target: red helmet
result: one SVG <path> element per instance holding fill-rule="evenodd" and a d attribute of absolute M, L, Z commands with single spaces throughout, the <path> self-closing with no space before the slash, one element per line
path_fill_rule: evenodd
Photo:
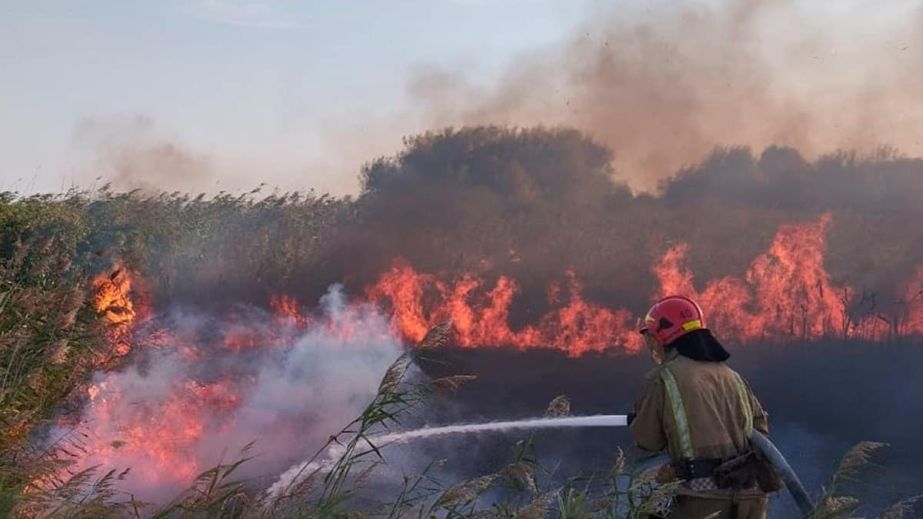
<path fill-rule="evenodd" d="M 643 334 L 652 333 L 663 345 L 667 345 L 686 334 L 696 330 L 707 329 L 702 310 L 696 302 L 686 296 L 668 296 L 655 303 L 645 315 L 639 331 Z"/>

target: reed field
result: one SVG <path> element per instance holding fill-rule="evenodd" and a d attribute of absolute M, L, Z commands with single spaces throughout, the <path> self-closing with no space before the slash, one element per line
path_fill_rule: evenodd
<path fill-rule="evenodd" d="M 399 259 L 432 276 L 434 286 L 451 286 L 448 280 L 516 279 L 516 298 L 506 306 L 509 329 L 523 329 L 559 304 L 546 294 L 571 276 L 579 279 L 587 306 L 637 308 L 646 305 L 659 279 L 651 268 L 680 243 L 690 243 L 684 261 L 696 277 L 688 283 L 704 293 L 710 279 L 752 279 L 754 261 L 777 244 L 780 226 L 822 220 L 818 280 L 841 289 L 835 296 L 837 316 L 821 316 L 817 331 L 804 324 L 815 309 L 803 302 L 832 301 L 819 285 L 787 292 L 785 334 L 763 341 L 789 344 L 828 340 L 916 343 L 915 309 L 922 295 L 923 228 L 918 200 L 923 194 L 923 161 L 906 159 L 886 150 L 870 156 L 839 154 L 809 162 L 787 148 L 720 150 L 665 184 L 660 195 L 637 195 L 611 179 L 611 151 L 573 130 L 542 128 L 519 130 L 485 127 L 435 132 L 408 139 L 401 154 L 371 162 L 362 170 L 363 190 L 357 197 L 336 198 L 316 193 L 278 193 L 265 186 L 244 194 L 124 193 L 105 189 L 41 195 L 0 193 L 0 511 L 0 515 L 16 517 L 379 517 L 643 518 L 672 488 L 654 484 L 641 456 L 630 452 L 612 460 L 611 470 L 565 478 L 552 477 L 554 461 L 536 458 L 537 435 L 526 436 L 493 471 L 465 481 L 445 480 L 438 469 L 445 461 L 433 458 L 431 468 L 404 476 L 390 497 L 369 499 L 363 485 L 388 463 L 388 447 L 376 444 L 375 435 L 401 429 L 406 417 L 426 409 L 433 395 L 463 391 L 472 373 L 452 373 L 433 379 L 406 378 L 417 356 L 453 340 L 449 329 L 422 322 L 431 331 L 385 372 L 372 401 L 321 448 L 316 459 L 275 493 L 240 473 L 256 454 L 249 448 L 204 471 L 170 503 L 144 503 L 119 488 L 133 467 L 72 468 L 82 446 L 79 426 L 70 435 L 48 438 L 81 412 L 92 374 L 119 371 L 137 356 L 123 323 L 174 308 L 206 308 L 229 313 L 241 305 L 266 308 L 282 294 L 313 305 L 335 283 L 351 296 L 362 297 Z M 885 444 L 869 441 L 850 448 L 825 487 L 811 489 L 818 501 L 817 519 L 876 513 L 882 518 L 913 517 L 913 497 L 870 513 L 855 496 L 859 478 Z M 104 286 L 125 284 L 130 277 L 130 303 L 105 301 Z M 557 416 L 569 412 L 565 400 L 555 400 L 547 412 Z M 439 293 L 432 290 L 417 297 L 423 306 Z M 838 180 L 849 179 L 848 187 L 827 189 Z"/>

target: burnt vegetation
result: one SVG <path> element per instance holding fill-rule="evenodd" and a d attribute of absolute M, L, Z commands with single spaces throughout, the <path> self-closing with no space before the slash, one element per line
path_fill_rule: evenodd
<path fill-rule="evenodd" d="M 832 213 L 825 260 L 834 282 L 856 287 L 858 298 L 885 306 L 905 297 L 903 289 L 923 257 L 923 207 L 923 160 L 904 158 L 889 150 L 865 157 L 842 153 L 808 161 L 791 148 L 769 148 L 758 154 L 746 148 L 718 149 L 702 163 L 683 170 L 661 186 L 661 195 L 633 195 L 610 167 L 611 151 L 575 130 L 480 127 L 434 132 L 407 139 L 404 152 L 371 162 L 362 170 L 363 188 L 359 197 L 339 199 L 313 193 L 264 193 L 265 188 L 239 195 L 97 191 L 23 197 L 7 192 L 2 199 L 2 250 L 5 258 L 12 257 L 16 244 L 33 236 L 55 236 L 82 267 L 99 268 L 98 251 L 115 251 L 151 283 L 158 302 L 188 301 L 220 305 L 220 300 L 264 302 L 269 295 L 284 292 L 314 302 L 331 282 L 344 282 L 348 291 L 359 293 L 400 257 L 422 271 L 452 276 L 471 271 L 487 277 L 505 274 L 521 283 L 526 299 L 535 291 L 544 295 L 549 279 L 562 279 L 565 271 L 572 268 L 594 302 L 636 308 L 645 305 L 655 283 L 650 268 L 670 245 L 690 243 L 687 259 L 699 286 L 724 275 L 742 275 L 754 257 L 766 250 L 781 223 L 814 219 L 826 212 Z"/>
<path fill-rule="evenodd" d="M 835 281 L 856 288 L 847 305 L 855 315 L 887 315 L 908 302 L 907 288 L 923 259 L 923 160 L 903 157 L 889 149 L 869 156 L 841 153 L 808 160 L 792 148 L 721 149 L 662 184 L 657 195 L 631 193 L 611 166 L 613 151 L 572 129 L 476 127 L 438 131 L 410 138 L 400 154 L 371 162 L 362 171 L 362 192 L 355 198 L 335 198 L 315 193 L 266 193 L 265 188 L 239 195 L 96 191 L 48 195 L 0 194 L 0 414 L 1 419 L 0 510 L 10 510 L 29 485 L 60 468 L 48 453 L 28 449 L 26 439 L 72 398 L 71 391 L 95 369 L 117 366 L 98 315 L 89 304 L 91 279 L 120 259 L 146 282 L 139 290 L 159 306 L 180 303 L 219 308 L 241 302 L 265 305 L 273 294 L 286 293 L 306 302 L 316 301 L 331 283 L 343 282 L 347 293 L 358 295 L 399 257 L 421 270 L 449 277 L 471 272 L 488 279 L 507 274 L 521 285 L 511 316 L 513 328 L 542 314 L 549 282 L 561 281 L 569 269 L 583 282 L 585 298 L 601 305 L 641 309 L 656 285 L 650 268 L 667 248 L 681 242 L 690 244 L 687 259 L 698 286 L 725 275 L 743 276 L 752 259 L 767 248 L 780 224 L 832 214 L 824 265 Z M 251 509 L 241 484 L 226 481 L 235 464 L 204 474 L 200 482 L 211 494 L 193 490 L 174 510 L 239 514 Z M 507 516 L 538 517 L 550 510 L 580 509 L 585 488 L 575 484 L 532 494 Z M 84 474 L 80 478 L 100 487 L 88 500 L 94 509 L 63 508 L 71 516 L 93 516 L 110 497 L 119 475 L 94 478 Z M 459 515 L 471 514 L 486 486 L 478 479 L 458 503 Z M 409 481 L 399 501 L 410 510 L 427 501 L 415 493 L 425 478 Z M 325 506 L 346 506 L 340 495 L 324 495 Z M 122 502 L 119 514 L 133 515 L 140 505 Z M 46 496 L 44 503 L 60 503 L 60 496 Z M 79 499 L 85 494 L 63 487 Z"/>

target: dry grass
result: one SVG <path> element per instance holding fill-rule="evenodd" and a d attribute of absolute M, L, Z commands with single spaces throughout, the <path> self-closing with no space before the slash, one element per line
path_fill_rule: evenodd
<path fill-rule="evenodd" d="M 912 519 L 914 516 L 908 515 L 913 513 L 912 508 L 918 501 L 923 500 L 923 495 L 919 495 L 899 501 L 890 506 L 879 515 L 879 519 Z"/>
<path fill-rule="evenodd" d="M 848 450 L 843 457 L 834 476 L 835 482 L 854 480 L 861 470 L 865 468 L 869 465 L 874 454 L 878 450 L 887 446 L 887 444 L 878 442 L 865 441 L 855 445 Z"/>
<path fill-rule="evenodd" d="M 552 400 L 547 407 L 545 415 L 550 418 L 559 417 L 565 417 L 570 415 L 571 407 L 569 399 L 564 395 L 559 395 Z"/>
<path fill-rule="evenodd" d="M 371 473 L 385 461 L 385 455 L 373 442 L 374 432 L 394 426 L 396 418 L 414 409 L 432 389 L 455 391 L 472 378 L 468 374 L 438 379 L 427 387 L 407 387 L 405 379 L 412 357 L 402 357 L 385 373 L 374 401 L 330 441 L 344 446 L 342 455 L 325 470 L 307 470 L 279 495 L 268 500 L 236 476 L 239 468 L 247 462 L 248 454 L 202 473 L 190 488 L 164 509 L 156 510 L 119 492 L 123 472 L 91 470 L 67 474 L 68 442 L 58 442 L 50 452 L 32 452 L 22 444 L 102 359 L 111 358 L 97 315 L 88 304 L 87 279 L 107 266 L 106 247 L 117 250 L 129 265 L 144 267 L 147 276 L 166 293 L 222 277 L 254 281 L 240 290 L 277 292 L 312 273 L 330 269 L 326 247 L 344 224 L 356 221 L 354 202 L 302 195 L 269 196 L 261 200 L 224 195 L 208 200 L 177 195 L 146 196 L 104 192 L 90 196 L 84 193 L 21 199 L 0 195 L 0 515 L 27 517 L 134 517 L 153 514 L 164 517 L 345 517 L 359 513 L 400 517 L 559 517 L 635 518 L 652 509 L 675 489 L 655 483 L 650 474 L 636 471 L 626 456 L 619 456 L 609 473 L 588 475 L 559 484 L 534 456 L 528 439 L 520 445 L 509 464 L 498 472 L 453 485 L 437 481 L 430 470 L 408 477 L 393 501 L 372 509 L 358 507 L 354 498 Z M 821 502 L 817 517 L 841 517 L 852 513 L 858 502 L 839 493 L 845 483 L 852 482 L 881 444 L 868 442 L 855 446 L 845 456 Z M 442 323 L 429 332 L 419 346 L 424 351 L 447 343 L 452 323 Z M 568 400 L 560 396 L 549 405 L 548 416 L 566 416 L 571 412 Z M 883 517 L 900 517 L 910 500 L 888 509 Z M 481 503 L 486 491 L 502 496 L 489 504 Z M 445 239 L 453 254 L 460 245 Z"/>
<path fill-rule="evenodd" d="M 433 380 L 431 383 L 432 388 L 437 391 L 446 392 L 446 391 L 453 392 L 458 390 L 464 385 L 477 379 L 477 376 L 473 375 L 455 375 L 440 378 Z"/>
<path fill-rule="evenodd" d="M 883 443 L 867 441 L 858 443 L 849 449 L 841 459 L 837 469 L 817 503 L 812 519 L 821 519 L 849 517 L 861 507 L 861 501 L 853 495 L 844 494 L 845 487 L 851 483 L 856 483 L 861 472 L 872 464 L 872 459 L 875 452 L 887 445 Z"/>
<path fill-rule="evenodd" d="M 9 513 L 13 496 L 23 492 L 30 483 L 48 469 L 48 454 L 29 450 L 24 442 L 37 425 L 42 424 L 98 364 L 97 359 L 109 348 L 102 336 L 103 327 L 89 304 L 85 286 L 86 272 L 75 268 L 71 257 L 73 253 L 62 240 L 34 234 L 28 237 L 18 236 L 13 241 L 13 253 L 6 258 L 0 257 L 0 514 Z M 98 503 L 113 478 L 109 475 L 98 480 L 86 503 Z"/>

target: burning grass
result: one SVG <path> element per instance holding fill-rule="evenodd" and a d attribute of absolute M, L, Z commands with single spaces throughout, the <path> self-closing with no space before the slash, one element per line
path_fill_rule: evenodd
<path fill-rule="evenodd" d="M 923 334 L 923 233 L 916 196 L 921 162 L 894 157 L 837 155 L 809 164 L 775 148 L 756 158 L 747 150 L 725 150 L 667 183 L 662 197 L 635 196 L 611 181 L 610 154 L 600 146 L 572 131 L 486 129 L 446 131 L 411 139 L 403 153 L 368 165 L 359 199 L 291 193 L 202 196 L 101 192 L 34 196 L 0 195 L 0 468 L 0 512 L 27 496 L 41 510 L 60 505 L 61 515 L 93 515 L 111 505 L 113 514 L 153 510 L 136 501 L 118 499 L 109 491 L 147 472 L 182 475 L 183 484 L 194 483 L 164 514 L 255 514 L 252 484 L 236 478 L 256 462 L 222 464 L 209 472 L 198 462 L 134 465 L 131 473 L 97 471 L 71 464 L 68 477 L 60 454 L 77 459 L 94 446 L 119 455 L 135 451 L 176 462 L 188 446 L 207 441 L 233 424 L 201 417 L 241 408 L 240 391 L 253 381 L 255 359 L 285 351 L 292 338 L 279 331 L 331 328 L 303 305 L 318 300 L 332 283 L 343 283 L 351 304 L 371 302 L 389 317 L 393 333 L 415 343 L 436 323 L 453 321 L 456 345 L 466 348 L 558 349 L 569 355 L 636 353 L 639 343 L 633 331 L 637 310 L 659 294 L 678 290 L 697 296 L 710 311 L 720 336 L 751 346 L 827 340 L 889 342 Z M 25 439 L 91 409 L 102 410 L 120 398 L 109 383 L 129 368 L 150 373 L 151 352 L 170 344 L 186 366 L 233 365 L 230 374 L 194 369 L 162 400 L 135 405 L 135 428 L 119 423 L 113 435 L 64 435 L 51 451 L 29 447 Z M 508 468 L 456 488 L 441 501 L 439 514 L 484 512 L 474 504 L 511 478 L 528 490 L 520 500 L 495 507 L 496 515 L 528 517 L 571 510 L 579 517 L 599 497 L 597 485 L 541 488 L 534 482 L 539 467 L 517 458 Z M 449 487 L 433 481 L 435 470 L 407 478 L 390 515 L 429 513 Z M 154 334 L 149 319 L 177 309 L 218 315 L 216 328 L 190 342 L 168 327 Z M 350 467 L 346 478 L 307 501 L 307 515 L 340 510 L 355 473 Z M 149 435 L 143 421 L 166 417 L 190 424 L 158 439 Z M 469 378 L 449 375 L 434 382 L 437 389 L 454 392 Z M 271 316 L 254 326 L 241 308 L 256 308 Z M 379 395 L 400 392 L 394 372 L 379 388 Z M 328 488 L 318 475 L 303 482 L 311 491 Z M 349 327 L 334 328 L 344 342 L 358 333 Z M 849 509 L 851 503 L 831 497 L 829 506 Z M 827 189 L 846 176 L 850 185 Z"/>
<path fill-rule="evenodd" d="M 191 485 L 166 506 L 155 508 L 119 491 L 119 483 L 128 472 L 108 471 L 98 477 L 99 468 L 89 468 L 49 485 L 26 488 L 13 503 L 12 514 L 18 517 L 142 517 L 166 518 L 193 517 L 263 518 L 282 517 L 424 517 L 529 519 L 550 517 L 573 518 L 639 519 L 662 510 L 678 484 L 657 484 L 655 478 L 658 470 L 641 459 L 630 460 L 620 451 L 608 472 L 580 475 L 561 482 L 535 457 L 534 436 L 518 443 L 509 462 L 497 471 L 460 482 L 442 481 L 433 471 L 447 461 L 437 461 L 418 474 L 406 474 L 387 500 L 370 502 L 361 495 L 378 470 L 386 465 L 388 446 L 375 440 L 381 433 L 399 425 L 404 416 L 426 402 L 427 395 L 438 388 L 431 383 L 407 383 L 406 376 L 414 358 L 423 348 L 404 353 L 386 370 L 374 398 L 362 413 L 330 438 L 315 455 L 286 473 L 266 492 L 263 486 L 237 476 L 242 466 L 253 460 L 252 445 L 246 446 L 234 461 L 219 464 L 197 475 Z M 848 517 L 860 507 L 859 499 L 841 493 L 845 481 L 853 481 L 882 444 L 867 442 L 855 446 L 845 454 L 828 487 L 822 492 L 813 519 Z M 890 506 L 881 517 L 903 517 L 914 498 Z M 569 407 L 561 396 L 550 403 L 547 415 L 560 416 Z M 444 330 L 433 330 L 426 338 L 432 345 L 445 341 Z"/>
<path fill-rule="evenodd" d="M 373 400 L 358 417 L 333 436 L 315 457 L 295 467 L 267 493 L 264 485 L 238 475 L 253 459 L 248 446 L 237 459 L 188 476 L 193 483 L 163 508 L 147 504 L 121 489 L 132 468 L 81 467 L 74 462 L 81 456 L 73 451 L 87 448 L 86 438 L 64 437 L 45 452 L 9 448 L 17 455 L 4 461 L 5 509 L 18 517 L 217 517 L 321 517 L 367 515 L 395 517 L 443 515 L 449 517 L 638 517 L 651 510 L 669 491 L 669 487 L 654 487 L 649 475 L 619 457 L 609 473 L 585 475 L 558 482 L 533 454 L 530 438 L 517 449 L 509 464 L 493 473 L 462 482 L 445 481 L 434 474 L 437 464 L 417 475 L 407 475 L 390 500 L 372 503 L 362 498 L 363 487 L 386 462 L 386 446 L 376 444 L 375 434 L 399 425 L 399 420 L 425 402 L 429 392 L 456 389 L 472 378 L 468 376 L 443 377 L 425 385 L 408 385 L 405 380 L 414 355 L 447 342 L 449 322 L 425 332 L 419 347 L 401 357 L 386 371 Z M 79 276 L 65 284 L 69 263 L 61 259 L 54 242 L 38 241 L 21 245 L 26 253 L 7 264 L 4 279 L 9 281 L 4 309 L 15 316 L 44 315 L 29 332 L 6 327 L 5 337 L 17 338 L 19 347 L 3 351 L 25 357 L 8 357 L 5 366 L 21 366 L 18 371 L 7 368 L 5 388 L 47 395 L 49 406 L 33 408 L 34 415 L 22 413 L 23 398 L 5 400 L 10 416 L 27 417 L 20 434 L 49 414 L 51 406 L 81 382 L 87 371 L 112 364 L 125 354 L 118 345 L 131 342 L 138 311 L 131 298 L 131 272 L 117 262 L 91 279 L 95 292 L 84 289 Z M 878 445 L 862 444 L 849 452 L 821 501 L 818 517 L 841 517 L 857 509 L 857 499 L 838 494 L 843 482 L 869 461 L 870 450 Z M 295 325 L 306 323 L 290 303 L 281 305 L 283 319 Z M 567 400 L 555 399 L 548 410 L 558 416 L 568 412 Z M 55 378 L 57 362 L 68 362 L 68 377 Z M 77 349 L 60 353 L 58 344 L 65 339 Z M 48 280 L 53 265 L 67 265 L 67 269 L 55 271 L 54 282 Z M 7 439 L 9 447 L 22 440 L 22 436 Z M 28 364 L 29 355 L 45 360 Z M 146 440 L 138 445 L 149 449 L 153 444 Z"/>

